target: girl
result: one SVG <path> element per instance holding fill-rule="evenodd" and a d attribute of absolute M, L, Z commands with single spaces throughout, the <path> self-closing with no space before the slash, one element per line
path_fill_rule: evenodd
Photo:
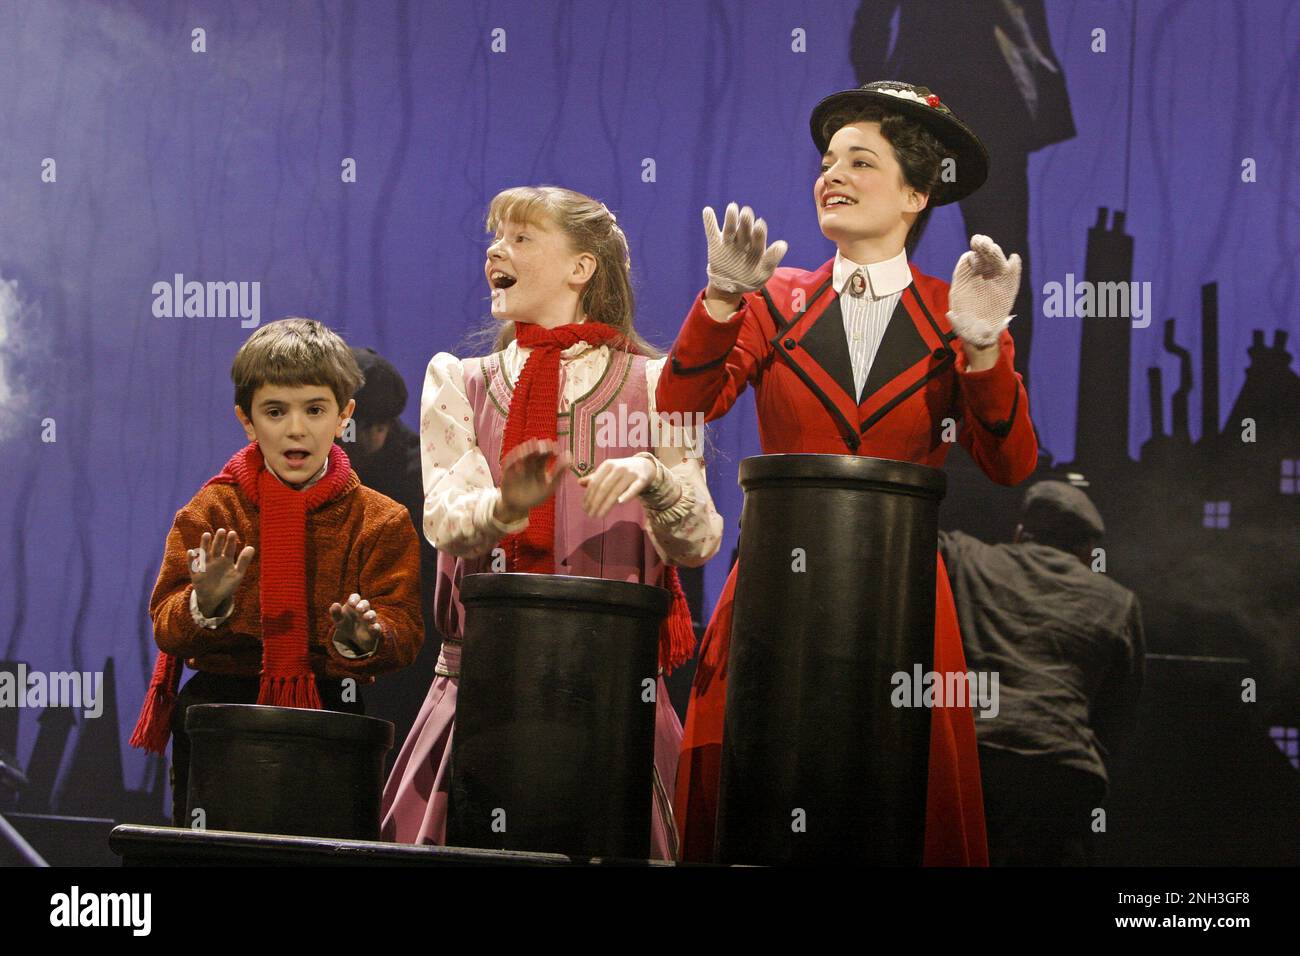
<path fill-rule="evenodd" d="M 464 361 L 440 352 L 429 363 L 420 406 L 425 534 L 439 552 L 435 603 L 437 625 L 444 638 L 433 685 L 388 779 L 383 800 L 383 835 L 388 841 L 444 844 L 463 617 L 458 588 L 464 575 L 494 570 L 575 575 L 662 585 L 673 594 L 673 609 L 661 635 L 660 667 L 667 672 L 690 657 L 693 641 L 689 613 L 672 565 L 699 566 L 713 556 L 721 543 L 722 523 L 710 496 L 689 429 L 663 430 L 663 448 L 635 444 L 638 429 L 613 439 L 595 424 L 599 412 L 649 422 L 655 414 L 654 394 L 666 359 L 646 357 L 653 352 L 634 332 L 627 239 L 605 205 L 568 189 L 520 187 L 502 192 L 491 201 L 486 228 L 496 234 L 484 262 L 494 317 L 504 323 L 493 354 Z M 652 851 L 657 858 L 674 859 L 678 843 L 671 805 L 682 729 L 660 677 L 657 697 Z"/>
<path fill-rule="evenodd" d="M 754 385 L 763 453 L 852 454 L 941 466 L 951 445 L 945 418 L 961 425 L 955 437 L 993 481 L 1016 485 L 1037 466 L 1037 446 L 1021 377 L 1014 371 L 1008 313 L 1019 285 L 1020 258 L 1007 259 L 988 237 L 976 236 L 957 264 L 951 286 L 921 273 L 906 260 L 931 207 L 956 201 L 977 189 L 987 176 L 988 156 L 979 140 L 930 90 L 890 80 L 831 95 L 814 109 L 810 126 L 821 160 L 811 188 L 821 229 L 837 246 L 836 256 L 814 271 L 776 268 L 786 243 L 766 244 L 766 226 L 732 204 L 720 230 L 712 209 L 705 209 L 709 282 L 687 317 L 657 391 L 658 407 L 667 412 L 703 412 L 709 420 L 724 415 L 747 385 Z M 676 799 L 685 860 L 709 859 L 713 843 L 736 570 L 734 566 L 704 637 L 690 700 Z M 971 710 L 951 707 L 933 711 L 924 858 L 926 864 L 974 865 L 987 863 L 979 768 Z M 966 671 L 947 574 L 938 561 L 934 670 Z"/>

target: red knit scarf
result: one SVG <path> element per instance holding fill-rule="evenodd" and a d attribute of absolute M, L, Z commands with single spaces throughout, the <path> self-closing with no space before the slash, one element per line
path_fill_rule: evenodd
<path fill-rule="evenodd" d="M 500 457 L 502 463 L 516 446 L 529 439 L 557 440 L 561 351 L 580 341 L 635 352 L 635 346 L 618 330 L 599 322 L 570 324 L 548 329 L 522 322 L 515 325 L 517 346 L 531 349 L 516 384 L 508 411 Z M 512 571 L 546 574 L 554 574 L 555 501 L 553 496 L 529 511 L 529 525 L 522 532 L 505 536 L 503 543 Z M 666 674 L 687 661 L 694 650 L 694 636 L 689 608 L 675 568 L 665 564 L 662 583 L 672 597 L 672 607 L 660 630 L 660 663 Z"/>
<path fill-rule="evenodd" d="M 203 486 L 233 482 L 260 513 L 258 551 L 263 662 L 257 704 L 315 709 L 321 707 L 309 656 L 309 607 L 305 572 L 306 515 L 340 497 L 348 489 L 352 472 L 346 453 L 337 445 L 331 445 L 326 474 L 306 491 L 295 490 L 282 482 L 267 469 L 260 449 L 255 441 L 232 456 L 223 469 Z M 130 742 L 132 746 L 161 754 L 166 746 L 183 664 L 182 659 L 160 652 L 138 722 Z"/>

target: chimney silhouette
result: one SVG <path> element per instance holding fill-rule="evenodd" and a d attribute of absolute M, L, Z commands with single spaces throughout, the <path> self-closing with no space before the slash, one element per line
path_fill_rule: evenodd
<path fill-rule="evenodd" d="M 1128 458 L 1131 338 L 1131 317 L 1095 316 L 1082 317 L 1075 462 L 1085 469 L 1112 468 L 1123 464 Z M 1125 212 L 1115 210 L 1111 228 L 1107 229 L 1108 207 L 1099 207 L 1096 224 L 1088 230 L 1084 278 L 1091 283 L 1131 281 L 1134 239 L 1124 232 Z"/>
<path fill-rule="evenodd" d="M 1174 339 L 1175 319 L 1169 319 L 1165 321 L 1163 345 L 1165 351 L 1179 358 L 1179 385 L 1171 397 L 1172 438 L 1182 443 L 1190 445 L 1189 418 L 1189 400 L 1193 385 L 1191 354 L 1188 350 L 1178 345 Z"/>
<path fill-rule="evenodd" d="M 1162 374 L 1162 370 L 1157 366 L 1152 366 L 1147 369 L 1148 383 L 1148 393 L 1151 422 L 1151 442 L 1166 437 L 1164 416 Z"/>
<path fill-rule="evenodd" d="M 1201 353 L 1202 375 L 1202 419 L 1201 436 L 1202 440 L 1218 436 L 1220 427 L 1219 402 L 1219 362 L 1217 282 L 1209 282 L 1201 287 L 1202 308 Z"/>

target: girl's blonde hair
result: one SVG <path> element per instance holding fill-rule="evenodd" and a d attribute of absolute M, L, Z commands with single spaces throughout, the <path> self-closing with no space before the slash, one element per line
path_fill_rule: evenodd
<path fill-rule="evenodd" d="M 503 222 L 551 224 L 563 231 L 575 252 L 592 254 L 597 260 L 596 271 L 583 290 L 580 303 L 587 320 L 617 328 L 637 351 L 653 358 L 663 354 L 639 336 L 633 326 L 635 304 L 630 275 L 630 255 L 627 240 L 614 215 L 603 203 L 576 191 L 554 186 L 521 186 L 507 189 L 497 194 L 490 203 L 486 220 L 486 230 L 493 234 Z M 508 321 L 491 326 L 495 334 L 494 351 L 505 348 L 515 336 L 515 322 Z"/>

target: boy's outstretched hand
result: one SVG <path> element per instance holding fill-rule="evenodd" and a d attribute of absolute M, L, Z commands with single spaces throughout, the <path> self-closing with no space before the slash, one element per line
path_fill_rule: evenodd
<path fill-rule="evenodd" d="M 219 528 L 216 533 L 204 532 L 198 549 L 189 549 L 190 573 L 200 612 L 206 617 L 215 617 L 241 582 L 256 552 L 252 546 L 246 546 L 240 551 L 236 531 Z"/>
<path fill-rule="evenodd" d="M 359 594 L 353 593 L 344 604 L 335 603 L 330 606 L 330 614 L 335 624 L 334 641 L 355 650 L 358 655 L 368 655 L 375 649 L 382 634 L 382 627 L 378 620 L 377 613 L 371 608 L 368 600 L 362 599 Z"/>

